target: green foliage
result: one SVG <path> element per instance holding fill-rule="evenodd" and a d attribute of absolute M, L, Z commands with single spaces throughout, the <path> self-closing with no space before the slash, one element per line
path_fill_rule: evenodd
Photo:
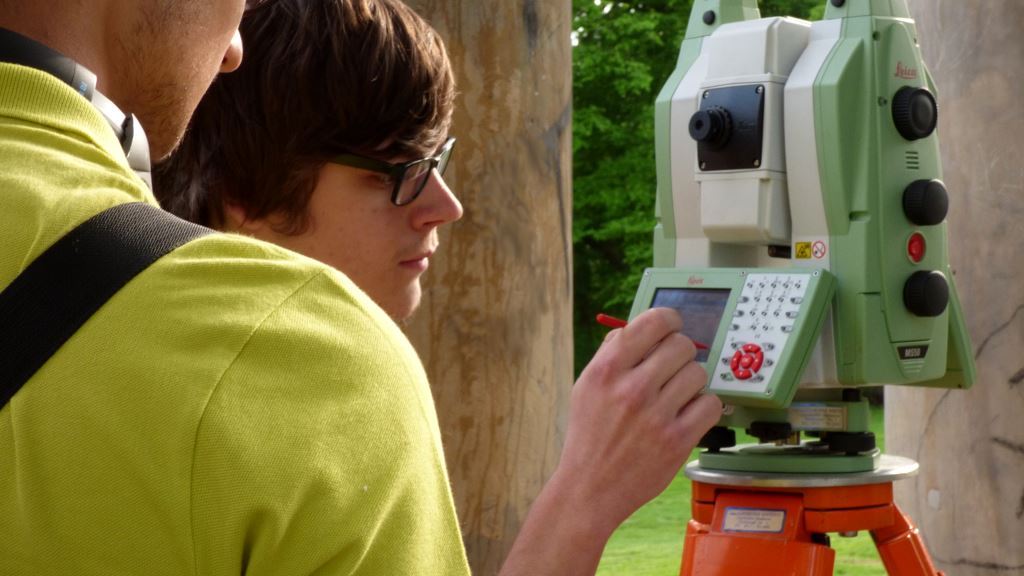
<path fill-rule="evenodd" d="M 627 316 L 641 271 L 651 263 L 655 184 L 653 116 L 654 101 L 660 86 L 672 71 L 689 14 L 690 0 L 665 0 L 642 3 L 574 0 L 574 27 L 577 45 L 574 51 L 574 185 L 575 339 L 577 373 L 601 343 L 605 329 L 594 324 L 595 313 L 604 312 L 623 317 Z"/>
<path fill-rule="evenodd" d="M 825 5 L 827 0 L 759 0 L 760 9 L 763 16 L 792 16 L 805 19 L 820 19 L 824 12 Z"/>
<path fill-rule="evenodd" d="M 574 195 L 573 229 L 575 294 L 575 360 L 577 374 L 589 360 L 607 331 L 593 321 L 599 311 L 625 318 L 628 314 L 642 271 L 652 263 L 652 238 L 656 184 L 653 122 L 655 98 L 675 66 L 689 16 L 692 0 L 655 0 L 639 1 L 573 0 L 574 84 Z M 761 0 L 762 15 L 791 15 L 805 18 L 821 14 L 825 0 Z"/>

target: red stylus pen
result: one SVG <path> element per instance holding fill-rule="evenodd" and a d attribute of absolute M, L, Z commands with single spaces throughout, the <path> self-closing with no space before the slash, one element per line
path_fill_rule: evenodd
<path fill-rule="evenodd" d="M 602 325 L 611 328 L 624 328 L 628 323 L 627 321 L 601 313 L 600 313 L 596 317 L 597 322 Z M 710 349 L 707 345 L 697 341 L 693 340 L 696 348 L 703 350 Z"/>

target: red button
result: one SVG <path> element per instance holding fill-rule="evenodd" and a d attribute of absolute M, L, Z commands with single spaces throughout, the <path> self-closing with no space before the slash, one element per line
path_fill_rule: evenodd
<path fill-rule="evenodd" d="M 754 374 L 749 370 L 742 368 L 734 372 L 734 373 L 738 379 L 743 380 L 747 380 L 751 378 Z"/>
<path fill-rule="evenodd" d="M 924 236 L 920 233 L 914 233 L 908 241 L 907 250 L 908 255 L 912 262 L 919 263 L 924 259 L 926 252 L 926 242 Z"/>
<path fill-rule="evenodd" d="M 745 369 L 750 369 L 754 361 L 754 356 L 748 354 L 744 355 L 740 361 L 740 366 Z"/>
<path fill-rule="evenodd" d="M 751 343 L 744 345 L 742 349 L 744 352 L 753 353 L 761 352 L 761 347 L 756 344 Z"/>
<path fill-rule="evenodd" d="M 764 360 L 764 356 L 762 352 L 758 352 L 753 356 L 751 365 L 749 366 L 750 370 L 754 373 L 758 373 L 763 364 Z"/>
<path fill-rule="evenodd" d="M 743 356 L 743 352 L 737 351 L 732 358 L 730 363 L 731 369 L 735 372 L 739 367 L 741 359 Z"/>

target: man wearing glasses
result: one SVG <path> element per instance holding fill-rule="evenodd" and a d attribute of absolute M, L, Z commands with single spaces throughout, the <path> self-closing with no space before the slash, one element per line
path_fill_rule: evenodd
<path fill-rule="evenodd" d="M 343 272 L 395 320 L 407 319 L 421 302 L 420 278 L 438 246 L 437 228 L 461 218 L 462 207 L 442 178 L 456 142 L 449 135 L 455 92 L 450 64 L 441 40 L 426 23 L 397 0 L 276 0 L 253 3 L 240 28 L 247 51 L 239 71 L 219 78 L 201 102 L 179 151 L 155 172 L 155 191 L 165 208 L 187 219 L 275 243 L 333 266 Z M 666 487 L 701 436 L 717 420 L 721 405 L 714 397 L 698 395 L 706 378 L 674 312 L 662 310 L 645 313 L 624 330 L 613 332 L 574 387 L 565 447 L 557 471 L 538 497 L 502 572 L 508 575 L 561 575 L 593 573 L 610 533 L 635 510 Z M 373 540 L 369 554 L 390 561 L 365 574 L 442 573 L 403 568 L 403 557 L 450 558 L 446 574 L 465 571 L 459 536 L 445 529 L 424 535 L 411 524 L 385 518 L 376 521 L 394 534 Z M 403 478 L 444 463 L 439 452 L 435 461 L 404 459 L 354 446 L 359 462 L 327 462 L 348 474 L 362 466 Z M 406 398 L 377 394 L 360 399 L 351 412 L 390 418 L 408 408 Z M 416 518 L 451 517 L 450 499 L 429 502 L 416 494 Z M 361 508 L 356 498 L 318 516 L 296 515 L 291 522 L 330 525 L 338 509 Z M 387 507 L 376 506 L 382 514 L 402 510 L 411 496 L 397 493 L 384 496 Z M 337 534 L 323 533 L 320 545 L 341 546 Z M 312 442 L 346 443 L 344 431 L 337 437 Z M 347 339 L 346 326 L 337 327 L 340 338 Z M 351 346 L 366 346 L 353 335 Z M 434 423 L 433 406 L 426 417 Z"/>
<path fill-rule="evenodd" d="M 448 135 L 456 90 L 445 48 L 430 28 L 400 2 L 290 1 L 255 3 L 241 24 L 249 37 L 242 68 L 217 80 L 198 107 L 186 136 L 174 156 L 155 171 L 155 192 L 164 207 L 182 217 L 214 228 L 241 233 L 285 247 L 340 269 L 396 321 L 408 318 L 418 306 L 421 294 L 420 278 L 438 246 L 437 229 L 462 217 L 462 206 L 442 178 L 456 140 Z M 323 49 L 319 34 L 335 34 L 334 49 Z M 315 21 L 316 32 L 305 23 Z"/>
<path fill-rule="evenodd" d="M 277 244 L 330 265 L 344 272 L 396 321 L 408 318 L 418 306 L 421 294 L 420 277 L 428 268 L 430 258 L 438 247 L 437 228 L 462 217 L 462 206 L 442 178 L 456 140 L 449 137 L 433 154 L 407 161 L 390 162 L 378 159 L 391 155 L 378 153 L 373 157 L 359 153 L 331 155 L 319 169 L 311 191 L 301 190 L 298 181 L 284 187 L 297 193 L 294 202 L 305 200 L 305 212 L 291 219 L 282 212 L 253 217 L 253 197 L 224 202 L 222 222 L 206 224 L 252 236 Z M 265 182 L 278 182 L 280 178 L 294 177 L 293 173 L 269 176 Z M 288 171 L 288 166 L 267 166 L 268 171 Z M 401 159 L 414 155 L 410 152 L 394 154 Z M 259 177 L 261 171 L 257 169 L 246 179 Z M 198 134 L 201 128 L 194 127 L 190 136 Z M 219 81 L 227 85 L 230 76 Z M 255 181 L 248 186 L 261 186 Z"/>

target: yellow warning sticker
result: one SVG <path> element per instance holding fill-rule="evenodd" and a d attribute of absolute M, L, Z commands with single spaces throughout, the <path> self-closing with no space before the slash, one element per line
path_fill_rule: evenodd
<path fill-rule="evenodd" d="M 796 246 L 795 255 L 796 259 L 811 259 L 813 253 L 812 246 L 812 242 L 797 242 L 795 246 Z"/>

